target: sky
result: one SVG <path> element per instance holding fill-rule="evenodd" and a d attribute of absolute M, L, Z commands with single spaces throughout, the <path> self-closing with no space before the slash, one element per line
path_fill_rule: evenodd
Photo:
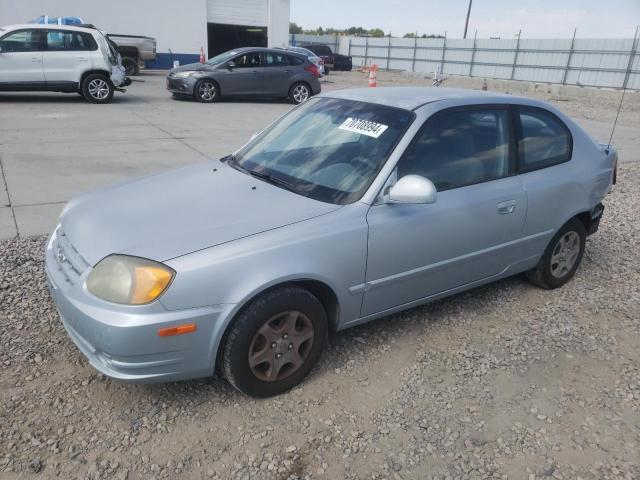
<path fill-rule="evenodd" d="M 576 36 L 580 38 L 632 38 L 640 19 L 640 0 L 473 0 L 469 24 L 468 37 L 473 37 L 475 29 L 479 38 L 497 37 L 512 38 L 522 29 L 522 38 L 565 38 L 573 36 L 573 29 L 577 28 Z M 433 34 L 446 34 L 451 38 L 462 38 L 469 0 L 321 0 L 291 0 L 291 20 L 306 29 L 321 27 L 347 28 L 351 26 L 370 28 L 380 28 L 394 36 L 401 36 L 409 32 Z"/>

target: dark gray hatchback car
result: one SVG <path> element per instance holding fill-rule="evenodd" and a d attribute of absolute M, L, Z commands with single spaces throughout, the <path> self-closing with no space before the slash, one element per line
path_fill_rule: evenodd
<path fill-rule="evenodd" d="M 242 48 L 223 53 L 210 59 L 204 63 L 187 64 L 171 70 L 167 77 L 167 89 L 176 96 L 188 96 L 202 102 L 212 103 L 219 98 L 239 96 L 287 98 L 294 104 L 298 104 L 321 92 L 319 78 L 320 74 L 316 66 L 303 56 L 280 50 L 263 48 Z"/>

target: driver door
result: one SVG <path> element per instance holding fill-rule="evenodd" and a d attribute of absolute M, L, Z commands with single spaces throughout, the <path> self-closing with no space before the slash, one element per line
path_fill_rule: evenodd
<path fill-rule="evenodd" d="M 224 95 L 253 95 L 260 94 L 263 90 L 263 69 L 262 54 L 258 51 L 244 53 L 231 60 L 235 66 L 223 69 L 222 82 L 221 88 Z"/>
<path fill-rule="evenodd" d="M 414 173 L 431 180 L 438 190 L 437 201 L 431 204 L 402 204 L 380 203 L 371 207 L 367 216 L 369 230 L 366 287 L 363 302 L 362 317 L 423 299 L 499 275 L 518 259 L 516 240 L 522 236 L 527 205 L 525 192 L 515 172 L 513 138 L 508 108 L 501 106 L 446 109 L 428 119 L 398 163 L 395 174 L 399 178 Z"/>
<path fill-rule="evenodd" d="M 43 52 L 42 31 L 38 29 L 21 29 L 7 34 L 0 39 L 0 88 L 2 84 L 25 88 L 41 86 L 45 83 L 43 65 Z"/>

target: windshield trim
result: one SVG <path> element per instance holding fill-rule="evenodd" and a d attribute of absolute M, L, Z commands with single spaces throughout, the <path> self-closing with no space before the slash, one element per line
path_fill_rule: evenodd
<path fill-rule="evenodd" d="M 250 171 L 237 163 L 236 157 L 241 155 L 251 148 L 278 125 L 282 121 L 298 109 L 312 102 L 318 102 L 325 99 L 334 100 L 371 105 L 397 111 L 409 115 L 408 120 L 404 128 L 399 130 L 397 137 L 391 145 L 387 154 L 381 162 L 376 170 L 370 175 L 369 180 L 363 187 L 360 195 L 355 198 L 348 201 L 328 201 L 316 198 L 305 193 L 298 189 L 284 178 L 278 179 L 294 187 L 290 189 L 285 187 L 277 182 L 269 182 L 267 179 L 261 178 L 262 180 L 275 186 L 310 199 L 335 205 L 345 205 L 358 202 L 365 196 L 397 149 L 398 145 L 405 137 L 408 131 L 414 123 L 417 117 L 416 112 L 405 108 L 387 105 L 369 101 L 347 99 L 328 96 L 323 96 L 310 99 L 292 109 L 283 115 L 234 153 L 228 157 L 228 163 L 230 167 L 248 175 L 251 175 Z M 316 185 L 299 178 L 294 179 L 302 184 Z"/>

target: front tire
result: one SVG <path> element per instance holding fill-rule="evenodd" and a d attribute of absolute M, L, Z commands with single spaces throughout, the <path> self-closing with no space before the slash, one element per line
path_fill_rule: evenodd
<path fill-rule="evenodd" d="M 102 74 L 90 74 L 82 80 L 81 91 L 83 96 L 89 103 L 103 104 L 111 102 L 114 92 L 114 86 L 108 77 Z"/>
<path fill-rule="evenodd" d="M 207 79 L 200 79 L 196 84 L 194 88 L 194 98 L 198 101 L 204 103 L 212 103 L 216 101 L 219 95 L 219 91 L 218 86 L 213 80 Z"/>
<path fill-rule="evenodd" d="M 536 285 L 545 289 L 554 289 L 563 286 L 573 277 L 581 261 L 584 252 L 586 239 L 586 230 L 584 225 L 580 220 L 573 218 L 562 227 L 552 239 L 547 247 L 536 268 L 526 273 L 527 278 Z"/>
<path fill-rule="evenodd" d="M 288 98 L 291 103 L 297 105 L 302 103 L 312 96 L 312 93 L 309 85 L 303 82 L 298 82 L 291 86 L 289 91 Z"/>
<path fill-rule="evenodd" d="M 327 337 L 328 324 L 325 311 L 319 300 L 307 290 L 294 286 L 272 290 L 252 301 L 239 315 L 231 326 L 222 347 L 222 370 L 227 379 L 237 390 L 254 397 L 268 397 L 280 394 L 299 384 L 318 361 Z"/>

